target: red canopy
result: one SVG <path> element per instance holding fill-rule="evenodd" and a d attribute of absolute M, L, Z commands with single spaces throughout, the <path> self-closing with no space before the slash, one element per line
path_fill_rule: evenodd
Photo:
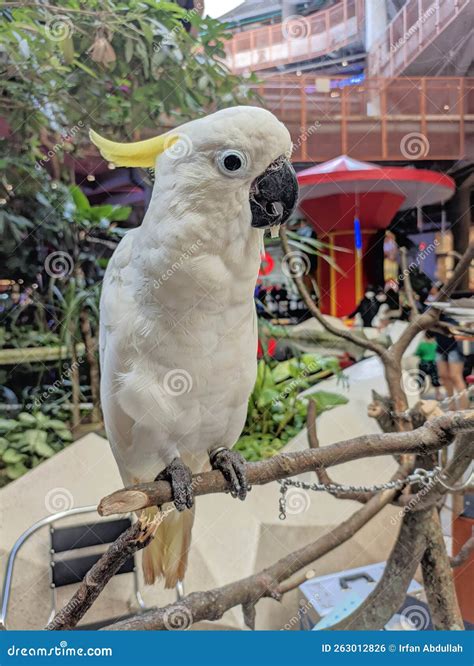
<path fill-rule="evenodd" d="M 449 176 L 432 171 L 410 167 L 382 167 L 375 164 L 357 161 L 343 154 L 335 159 L 297 173 L 300 187 L 300 207 L 320 232 L 352 228 L 354 217 L 358 216 L 364 228 L 385 228 L 393 218 L 397 211 L 445 201 L 451 197 L 455 189 L 455 183 Z"/>

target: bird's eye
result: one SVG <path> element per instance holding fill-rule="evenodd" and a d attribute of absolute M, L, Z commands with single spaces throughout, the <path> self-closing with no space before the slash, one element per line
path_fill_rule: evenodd
<path fill-rule="evenodd" d="M 245 154 L 236 150 L 227 150 L 220 153 L 217 157 L 217 166 L 222 173 L 228 176 L 239 176 L 246 169 L 248 160 Z"/>

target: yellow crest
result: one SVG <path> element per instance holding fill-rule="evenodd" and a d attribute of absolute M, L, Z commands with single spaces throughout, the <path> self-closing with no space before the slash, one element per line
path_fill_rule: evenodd
<path fill-rule="evenodd" d="M 101 136 L 93 130 L 90 130 L 89 135 L 90 139 L 98 148 L 103 158 L 117 166 L 138 167 L 154 167 L 157 156 L 162 153 L 174 144 L 179 138 L 177 134 L 168 133 L 146 140 L 129 143 L 120 143 L 109 140 Z"/>

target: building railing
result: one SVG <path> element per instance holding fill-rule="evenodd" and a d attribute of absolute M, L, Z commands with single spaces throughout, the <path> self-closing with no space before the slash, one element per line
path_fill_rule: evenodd
<path fill-rule="evenodd" d="M 339 3 L 327 9 L 307 16 L 297 15 L 292 16 L 280 23 L 236 33 L 225 45 L 227 56 L 226 62 L 233 72 L 255 71 L 290 63 L 303 62 L 343 47 L 362 38 L 364 30 L 364 0 L 342 0 Z"/>
<path fill-rule="evenodd" d="M 422 77 L 370 78 L 358 84 L 348 85 L 348 79 L 320 77 L 312 75 L 278 75 L 269 77 L 255 89 L 261 98 L 261 105 L 273 112 L 289 128 L 294 145 L 293 160 L 297 162 L 321 162 L 343 153 L 362 160 L 390 161 L 443 160 L 458 160 L 471 153 L 474 147 L 474 78 L 452 77 Z"/>
<path fill-rule="evenodd" d="M 371 48 L 368 58 L 368 71 L 371 76 L 396 76 L 404 71 L 409 64 L 429 45 L 472 0 L 408 0 L 388 25 L 384 34 Z"/>

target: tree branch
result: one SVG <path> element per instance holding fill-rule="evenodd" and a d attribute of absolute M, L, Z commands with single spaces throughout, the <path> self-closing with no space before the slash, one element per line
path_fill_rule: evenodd
<path fill-rule="evenodd" d="M 122 533 L 97 562 L 93 566 L 86 575 L 74 595 L 62 610 L 57 613 L 51 622 L 47 625 L 46 630 L 69 630 L 75 627 L 98 597 L 108 582 L 128 559 L 136 552 L 147 546 L 153 537 L 158 523 L 154 521 L 140 520 Z"/>
<path fill-rule="evenodd" d="M 403 276 L 404 284 L 404 288 L 407 299 L 410 309 L 411 313 L 410 318 L 411 320 L 418 315 L 418 310 L 416 304 L 414 293 L 411 282 L 410 273 L 407 262 L 407 251 L 406 247 L 400 247 L 399 249 L 401 261 L 401 265 Z"/>
<path fill-rule="evenodd" d="M 400 362 L 402 357 L 408 346 L 417 334 L 423 330 L 427 330 L 437 322 L 441 312 L 431 307 L 423 313 L 419 315 L 409 324 L 400 337 L 390 348 L 390 352 L 396 361 Z M 471 243 L 457 265 L 450 278 L 443 287 L 439 296 L 436 302 L 442 302 L 448 299 L 454 291 L 474 258 L 474 243 Z"/>
<path fill-rule="evenodd" d="M 280 584 L 301 569 L 308 566 L 321 557 L 348 540 L 391 500 L 395 491 L 384 491 L 375 497 L 345 521 L 315 541 L 281 559 L 270 567 L 242 580 L 208 591 L 191 593 L 179 601 L 160 609 L 156 609 L 136 617 L 121 621 L 107 627 L 108 630 L 170 630 L 173 619 L 185 618 L 188 629 L 191 624 L 204 620 L 218 620 L 228 610 L 238 605 L 252 607 L 264 596 L 279 600 L 284 593 L 294 588 L 299 582 Z"/>
<path fill-rule="evenodd" d="M 370 340 L 364 339 L 356 335 L 347 329 L 341 329 L 331 324 L 321 312 L 314 302 L 302 278 L 301 277 L 293 276 L 295 282 L 300 294 L 304 301 L 308 309 L 317 321 L 329 332 L 367 350 L 372 351 L 380 356 L 384 355 L 386 351 L 385 347 L 378 343 Z M 291 252 L 285 229 L 281 226 L 280 235 L 283 248 L 286 255 Z"/>
<path fill-rule="evenodd" d="M 422 516 L 409 513 L 404 517 L 397 540 L 388 560 L 381 578 L 375 588 L 351 615 L 331 627 L 331 630 L 380 630 L 400 608 L 404 601 L 408 587 L 413 578 L 427 546 L 426 532 L 435 509 L 426 510 Z"/>
<path fill-rule="evenodd" d="M 350 440 L 336 443 L 320 449 L 292 453 L 280 454 L 260 462 L 246 463 L 246 474 L 250 485 L 262 485 L 280 479 L 315 470 L 322 467 L 329 467 L 365 457 L 371 457 L 390 454 L 415 453 L 425 453 L 439 449 L 449 444 L 458 432 L 474 428 L 474 410 L 467 410 L 463 412 L 451 412 L 426 423 L 419 429 L 412 431 L 359 436 Z M 173 500 L 170 484 L 165 481 L 138 484 L 115 492 L 101 500 L 98 509 L 99 514 L 103 516 L 135 511 L 151 506 L 160 506 Z M 228 491 L 227 483 L 221 472 L 216 470 L 193 476 L 193 487 L 195 496 Z"/>
<path fill-rule="evenodd" d="M 438 512 L 434 510 L 430 520 L 429 529 L 427 535 L 427 546 L 421 561 L 424 586 L 434 628 L 438 630 L 464 630 L 464 625 L 452 579 L 452 574 L 450 561 L 447 555 Z"/>

